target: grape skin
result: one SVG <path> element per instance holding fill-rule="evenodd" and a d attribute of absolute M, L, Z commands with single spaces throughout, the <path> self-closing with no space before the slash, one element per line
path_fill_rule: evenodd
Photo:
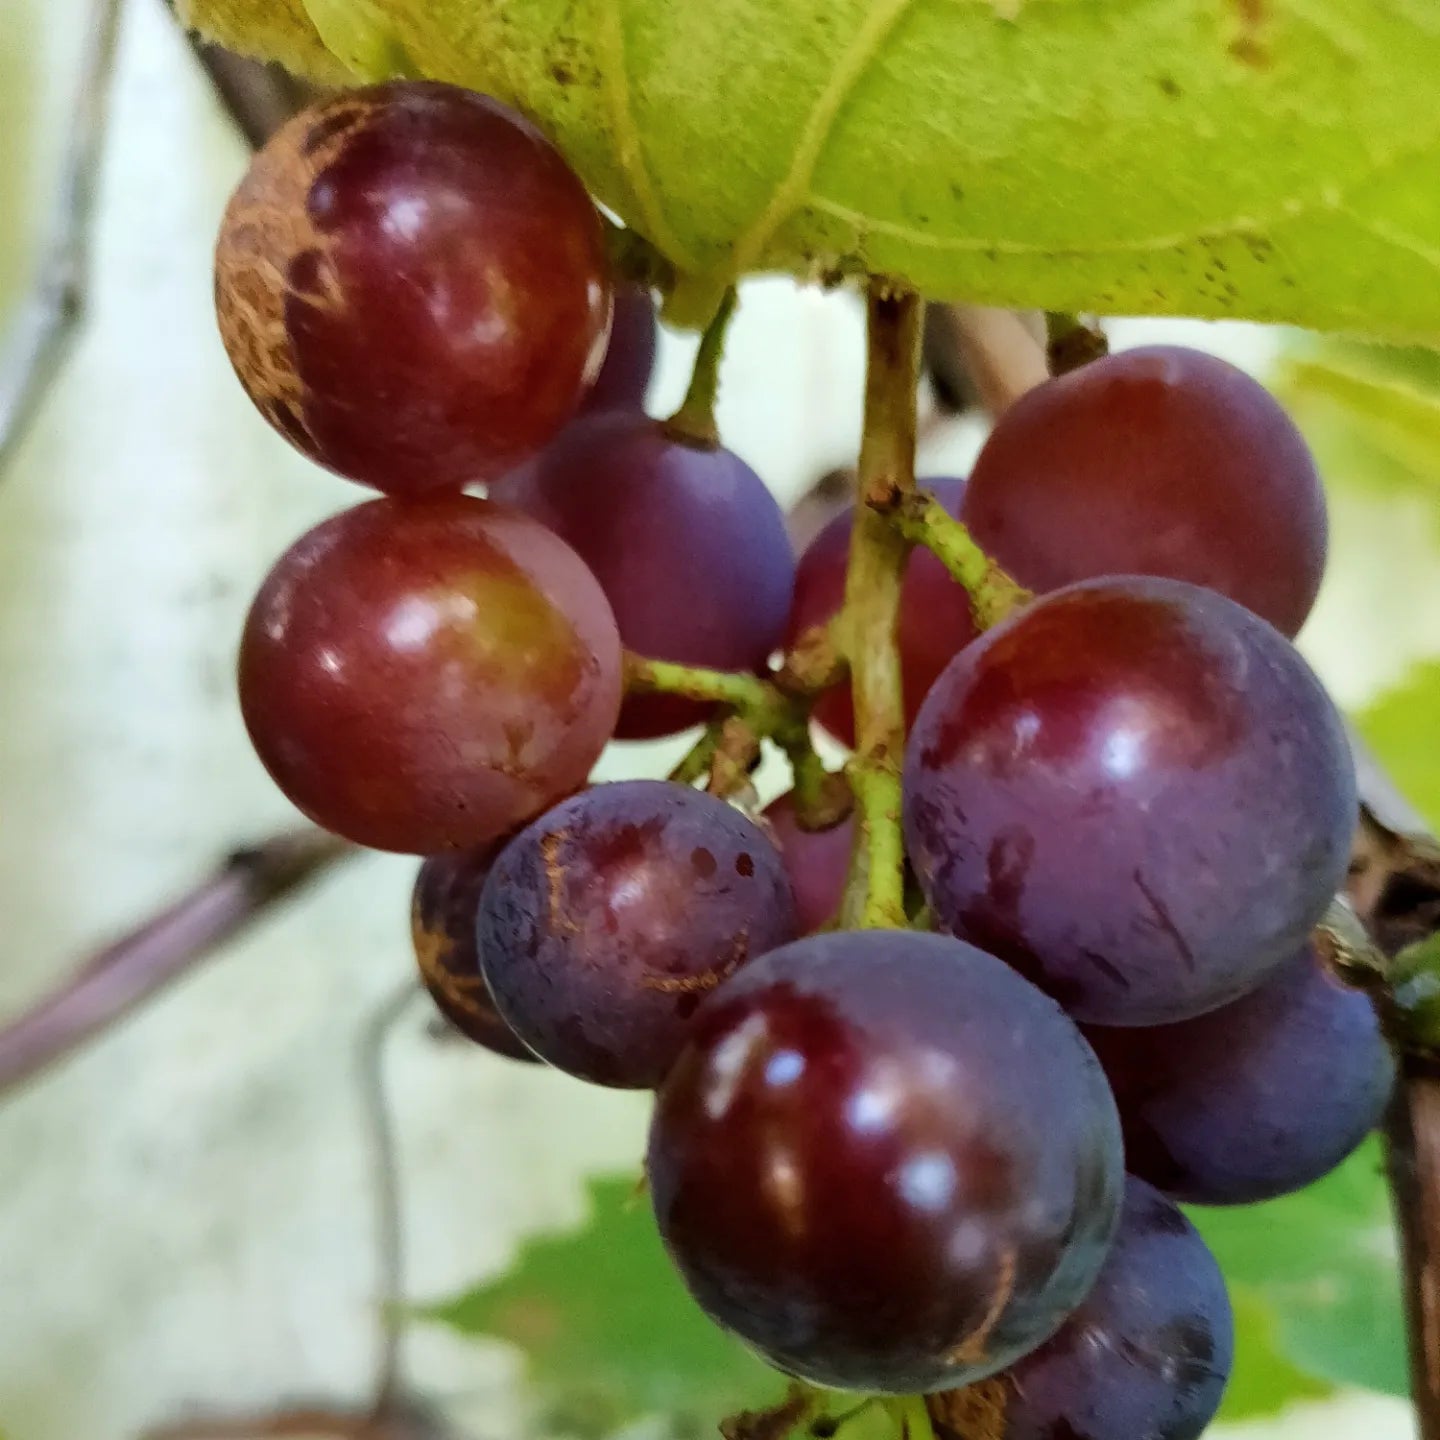
<path fill-rule="evenodd" d="M 640 655 L 722 670 L 761 670 L 783 635 L 794 585 L 794 558 L 781 510 L 758 476 L 732 452 L 683 440 L 644 415 L 613 412 L 577 421 L 537 460 L 491 492 L 549 527 L 575 548 L 596 575 L 613 608 L 624 645 Z M 709 706 L 667 694 L 627 697 L 616 733 L 621 739 L 645 739 L 673 733 L 709 718 Z"/>
<path fill-rule="evenodd" d="M 835 918 L 843 898 L 854 841 L 854 823 L 851 815 L 822 830 L 806 830 L 800 824 L 792 791 L 778 798 L 763 812 L 777 844 L 794 894 L 799 934 L 814 933 Z"/>
<path fill-rule="evenodd" d="M 1046 989 L 1080 1020 L 1111 1025 L 1159 1024 L 1203 1013 L 1250 991 L 1299 949 L 1346 873 L 1357 805 L 1349 746 L 1334 707 L 1300 657 L 1271 627 L 1217 593 L 1165 579 L 1132 577 L 1082 583 L 1041 599 L 958 655 L 929 695 L 909 744 L 905 775 L 907 849 L 925 894 L 943 927 L 998 954 Z"/>
<path fill-rule="evenodd" d="M 966 1440 L 981 1434 L 988 1440 L 1197 1440 L 1218 1409 L 1234 1357 L 1233 1315 L 1222 1273 L 1200 1234 L 1174 1205 L 1138 1179 L 1128 1177 L 1120 1228 L 1093 1290 L 1050 1340 L 1002 1374 L 966 1392 L 933 1397 L 939 1440 Z"/>
<path fill-rule="evenodd" d="M 611 734 L 622 693 L 619 637 L 602 592 L 580 559 L 560 540 L 528 518 L 482 500 L 458 494 L 403 504 L 381 499 L 335 515 L 302 537 L 277 563 L 259 592 L 246 623 L 239 660 L 240 704 L 255 750 L 284 793 L 315 822 L 367 847 L 428 855 L 497 840 L 582 784 Z"/>
<path fill-rule="evenodd" d="M 217 312 L 226 349 L 244 387 L 269 422 L 306 455 L 342 475 L 401 497 L 450 490 L 500 475 L 548 442 L 576 410 L 601 364 L 613 298 L 600 219 L 581 183 L 535 127 L 493 100 L 450 85 L 403 81 L 341 93 L 307 109 L 281 129 L 256 157 L 226 212 L 215 258 Z"/>
<path fill-rule="evenodd" d="M 795 937 L 794 907 L 780 857 L 772 843 L 737 810 L 706 794 L 666 781 L 636 780 L 596 786 L 554 808 L 508 845 L 497 860 L 483 893 L 477 925 L 479 953 L 498 1010 L 517 1035 L 546 1062 L 582 1079 L 615 1087 L 646 1088 L 659 1084 L 678 1053 L 701 997 L 754 957 Z"/>
<path fill-rule="evenodd" d="M 782 1370 L 816 1383 L 874 1393 L 916 1393 L 964 1384 L 1000 1369 L 1048 1337 L 1086 1293 L 1101 1265 L 1117 1219 L 1122 1181 L 1118 1120 L 1103 1075 L 1075 1028 L 1053 1003 L 994 958 L 946 937 L 899 930 L 812 936 L 753 962 L 701 1006 L 688 1043 L 659 1093 L 649 1142 L 648 1173 L 660 1233 L 692 1293 L 708 1314 Z"/>
<path fill-rule="evenodd" d="M 1272 1199 L 1310 1185 L 1343 1161 L 1379 1122 L 1395 1084 L 1395 1062 L 1369 997 L 1338 983 L 1309 944 L 1261 988 L 1217 1011 L 1182 1023 L 1150 1029 L 1090 1029 L 1086 1032 L 1112 1083 L 1125 1132 L 1128 1168 L 1175 1198 L 1197 1204 L 1243 1204 Z"/>
<path fill-rule="evenodd" d="M 968 594 L 933 554 L 922 548 L 911 553 L 904 576 L 897 635 L 908 726 L 913 724 L 927 692 L 955 654 L 978 635 Z M 804 551 L 796 573 L 793 604 L 784 644 L 791 647 L 812 627 L 830 622 L 842 609 L 854 513 L 853 507 L 827 524 Z M 848 681 L 821 696 L 813 714 L 822 726 L 844 744 L 854 744 L 853 702 Z M 926 481 L 925 486 L 953 516 L 959 511 L 966 483 L 955 478 Z"/>
<path fill-rule="evenodd" d="M 413 944 L 421 979 L 440 1012 L 466 1037 L 496 1054 L 511 1059 L 538 1064 L 538 1058 L 526 1048 L 500 1016 L 481 971 L 476 945 L 476 920 L 481 892 L 495 855 L 493 845 L 427 858 L 419 869 L 412 894 L 411 923 Z"/>
<path fill-rule="evenodd" d="M 634 286 L 626 286 L 616 291 L 613 320 L 603 366 L 581 407 L 582 414 L 614 410 L 642 411 L 655 365 L 658 337 L 658 325 L 653 298 L 647 290 Z"/>
<path fill-rule="evenodd" d="M 1083 579 L 1119 574 L 1150 574 L 1180 579 L 1219 591 L 1268 620 L 1290 638 L 1299 632 L 1315 601 L 1327 555 L 1328 524 L 1323 490 L 1305 440 L 1273 397 L 1258 382 L 1225 361 L 1187 348 L 1153 345 L 1105 357 L 1029 391 L 1001 416 L 975 463 L 960 515 L 977 541 L 1026 587 L 1044 593 Z"/>

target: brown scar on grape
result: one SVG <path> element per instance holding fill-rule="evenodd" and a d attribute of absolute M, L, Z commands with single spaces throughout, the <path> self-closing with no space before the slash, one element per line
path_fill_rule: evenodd
<path fill-rule="evenodd" d="M 747 930 L 741 932 L 734 941 L 729 955 L 717 965 L 697 974 L 688 976 L 644 976 L 640 982 L 643 988 L 665 994 L 704 994 L 715 989 L 744 963 L 749 953 L 749 939 Z"/>
<path fill-rule="evenodd" d="M 578 933 L 580 927 L 565 910 L 564 871 L 559 858 L 561 848 L 570 837 L 568 830 L 560 829 L 546 834 L 540 842 L 540 849 L 547 882 L 547 920 L 552 931 L 563 933 Z"/>
<path fill-rule="evenodd" d="M 995 1292 L 989 1308 L 973 1331 L 957 1346 L 948 1353 L 951 1364 L 969 1366 L 982 1362 L 986 1357 L 989 1339 L 1014 1294 L 1017 1271 L 1017 1254 L 1013 1248 L 1004 1252 L 1000 1259 L 1000 1267 Z"/>
<path fill-rule="evenodd" d="M 319 120 L 307 112 L 289 121 L 272 139 L 237 190 L 228 207 L 216 250 L 216 310 L 220 330 L 234 367 L 259 408 L 277 429 L 297 443 L 313 442 L 305 417 L 305 389 L 290 341 L 286 319 L 287 300 L 293 295 L 308 304 L 334 313 L 345 305 L 330 256 L 334 246 L 310 218 L 308 198 L 317 177 L 334 162 L 355 130 L 364 123 L 368 106 L 361 100 L 334 101 Z"/>
<path fill-rule="evenodd" d="M 1010 1384 L 1004 1376 L 994 1376 L 958 1390 L 940 1392 L 926 1396 L 926 1403 L 939 1440 L 1005 1440 L 1006 1418 L 1011 1395 Z"/>

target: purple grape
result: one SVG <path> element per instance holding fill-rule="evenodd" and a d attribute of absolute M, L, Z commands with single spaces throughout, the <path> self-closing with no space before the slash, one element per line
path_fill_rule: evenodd
<path fill-rule="evenodd" d="M 1193 1204 L 1237 1204 L 1267 1200 L 1303 1188 L 1324 1176 L 1352 1152 L 1380 1119 L 1395 1082 L 1395 1063 L 1368 996 L 1339 984 L 1309 945 L 1260 988 L 1220 1010 L 1178 1024 L 1142 1029 L 1093 1028 L 1087 1031 L 1115 1091 L 1125 1133 L 1128 1168 L 1165 1192 Z"/>
<path fill-rule="evenodd" d="M 611 604 L 625 647 L 645 656 L 726 670 L 755 670 L 764 666 L 783 636 L 794 584 L 794 558 L 781 510 L 758 476 L 728 449 L 700 447 L 673 437 L 663 424 L 633 413 L 594 414 L 572 425 L 536 461 L 492 490 L 494 497 L 527 513 L 569 542 L 594 572 Z M 672 733 L 707 719 L 709 707 L 671 695 L 627 697 L 616 732 L 617 738 L 642 739 Z"/>
<path fill-rule="evenodd" d="M 1117 1219 L 1122 1183 L 1119 1125 L 1104 1077 L 1078 1032 L 1056 1005 L 994 958 L 947 937 L 900 930 L 816 935 L 766 955 L 729 981 L 699 1009 L 690 1040 L 660 1091 L 650 1134 L 648 1173 L 660 1232 L 693 1295 L 708 1314 L 784 1371 L 823 1385 L 877 1393 L 913 1393 L 951 1387 L 990 1374 L 1048 1338 L 1088 1291 L 1101 1266 Z"/>
<path fill-rule="evenodd" d="M 906 767 L 906 825 L 909 854 L 927 898 L 943 927 L 1008 960 L 1084 1021 L 1116 1025 L 1162 1024 L 1215 1009 L 1254 988 L 1300 948 L 1346 873 L 1357 806 L 1350 750 L 1336 710 L 1302 659 L 1273 628 L 1222 595 L 1172 580 L 1131 577 L 1089 582 L 1044 597 L 958 655 L 928 696 L 910 743 Z"/>
<path fill-rule="evenodd" d="M 658 327 L 653 298 L 648 291 L 631 285 L 616 290 L 613 321 L 603 366 L 581 408 L 582 414 L 613 410 L 641 411 L 643 407 L 656 360 Z"/>
<path fill-rule="evenodd" d="M 1089 577 L 1153 573 L 1220 590 L 1293 637 L 1314 604 L 1327 556 L 1327 517 L 1323 491 L 1305 440 L 1272 396 L 1247 374 L 1211 355 L 1179 347 L 1155 346 L 1115 354 L 1037 387 L 1005 412 L 976 461 L 961 514 L 977 540 L 1029 588 L 1046 592 Z"/>
<path fill-rule="evenodd" d="M 580 1078 L 615 1087 L 645 1088 L 659 1084 L 676 1056 L 702 997 L 752 958 L 794 938 L 794 905 L 779 854 L 766 836 L 735 809 L 702 792 L 662 781 L 636 780 L 593 787 L 553 808 L 508 845 L 497 859 L 483 893 L 476 932 L 484 971 L 499 1012 L 524 1043 L 550 1064 Z"/>
<path fill-rule="evenodd" d="M 1093 1290 L 1050 1340 L 1003 1373 L 966 1392 L 934 1397 L 939 1440 L 1092 1440 L 1197 1440 L 1218 1409 L 1233 1359 L 1233 1317 L 1222 1273 L 1201 1236 L 1174 1205 L 1139 1180 L 1127 1177 L 1121 1225 Z M 989 1427 L 966 1424 L 968 1417 L 985 1414 Z"/>
<path fill-rule="evenodd" d="M 854 833 L 853 819 L 849 817 L 823 830 L 806 830 L 800 825 L 792 792 L 778 798 L 763 812 L 774 834 L 795 897 L 799 934 L 811 934 L 834 920 L 839 909 L 848 876 Z"/>
<path fill-rule="evenodd" d="M 465 1036 L 502 1057 L 534 1063 L 538 1059 L 520 1041 L 499 1014 L 481 970 L 476 944 L 476 922 L 481 892 L 496 854 L 494 845 L 473 851 L 451 853 L 429 858 L 420 867 L 413 890 L 411 916 L 413 944 L 422 980 L 440 1012 Z"/>
<path fill-rule="evenodd" d="M 969 596 L 937 557 L 923 549 L 916 549 L 909 558 L 903 582 L 897 636 L 908 725 L 912 724 L 928 691 L 955 654 L 978 635 Z M 853 507 L 827 524 L 804 551 L 796 573 L 793 604 L 786 635 L 786 646 L 795 644 L 810 627 L 831 622 L 843 606 L 853 518 Z M 843 683 L 821 696 L 815 708 L 815 719 L 844 744 L 854 745 L 853 703 L 849 683 Z M 965 486 L 961 479 L 926 480 L 925 485 L 952 515 L 959 511 Z"/>

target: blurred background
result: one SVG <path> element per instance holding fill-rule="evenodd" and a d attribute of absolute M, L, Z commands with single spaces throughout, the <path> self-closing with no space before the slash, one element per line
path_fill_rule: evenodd
<path fill-rule="evenodd" d="M 91 950 L 195 883 L 225 855 L 296 820 L 248 748 L 233 693 L 232 658 L 244 611 L 268 565 L 303 529 L 357 496 L 298 457 L 263 424 L 233 379 L 212 324 L 210 259 L 219 216 L 247 150 L 161 0 L 126 0 L 98 187 L 86 315 L 64 366 L 0 479 L 0 1023 L 33 1002 Z M 375 1169 L 361 1077 L 363 1035 L 412 971 L 407 909 L 414 862 L 376 855 L 342 863 L 75 1059 L 0 1097 L 0 1436 L 5 1440 L 126 1440 L 201 1416 L 258 1415 L 287 1406 L 365 1407 L 374 1372 L 380 1307 Z M 1347 350 L 1251 327 L 1116 321 L 1116 347 L 1164 337 L 1212 349 L 1279 383 L 1316 439 L 1332 502 L 1330 579 L 1301 647 L 1425 805 L 1438 795 L 1431 752 L 1440 692 L 1440 537 L 1425 415 L 1385 408 L 1400 374 L 1406 396 L 1427 401 L 1421 362 L 1361 363 Z M 397 1022 L 384 1059 L 403 1201 L 407 1295 L 429 1303 L 505 1274 L 527 1237 L 584 1223 L 589 1176 L 637 1174 L 647 1104 L 437 1041 L 419 1004 Z M 726 365 L 720 417 L 725 438 L 790 503 L 854 453 L 858 439 L 863 327 L 857 303 L 764 280 L 747 286 Z M 91 0 L 0 0 L 0 337 L 15 318 L 50 244 L 92 12 Z M 406 1381 L 475 1440 L 557 1428 L 529 1397 L 520 1349 L 419 1323 L 404 1338 Z M 1331 1379 L 1283 1386 L 1229 1435 L 1384 1440 L 1409 1433 L 1406 1404 Z M 939 426 L 925 443 L 924 473 L 964 473 L 985 428 L 977 416 Z M 660 414 L 681 398 L 694 342 L 667 334 L 649 406 Z M 608 773 L 660 773 L 685 741 L 608 756 Z M 170 1435 L 341 1434 L 293 1420 Z M 1377 1229 L 1365 1241 L 1388 1266 L 1387 1237 Z"/>

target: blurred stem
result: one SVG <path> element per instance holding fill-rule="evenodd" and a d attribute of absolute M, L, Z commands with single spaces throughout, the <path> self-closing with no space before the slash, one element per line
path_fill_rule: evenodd
<path fill-rule="evenodd" d="M 911 542 L 882 514 L 914 491 L 917 392 L 924 305 L 914 292 L 894 292 L 874 281 L 868 297 L 868 352 L 863 435 L 857 475 L 858 504 L 853 528 L 843 616 L 843 645 L 850 662 L 857 746 L 848 771 L 857 806 L 856 844 L 841 914 L 842 926 L 905 927 L 901 770 L 905 741 L 902 682 L 896 635 L 902 579 Z"/>
<path fill-rule="evenodd" d="M 713 448 L 720 444 L 715 412 L 719 383 L 719 371 L 729 326 L 739 298 L 733 285 L 725 293 L 715 314 L 703 334 L 696 356 L 689 388 L 681 406 L 665 424 L 668 432 L 688 442 Z"/>
<path fill-rule="evenodd" d="M 223 942 L 346 857 L 358 853 L 354 847 L 317 829 L 279 835 L 252 849 L 230 856 L 216 873 L 175 904 L 99 952 L 51 994 L 0 1030 L 0 1094 L 40 1073 L 124 1017 L 166 985 L 209 956 Z"/>
<path fill-rule="evenodd" d="M 1064 375 L 1110 353 L 1108 339 L 1099 326 L 1066 312 L 1048 312 L 1046 316 L 1047 356 L 1049 374 L 1056 376 Z"/>
<path fill-rule="evenodd" d="M 997 625 L 1034 596 L 1014 580 L 977 544 L 964 524 L 949 513 L 935 497 L 918 491 L 894 496 L 888 503 L 888 519 L 906 538 L 931 550 L 968 594 L 977 626 L 983 630 Z"/>

